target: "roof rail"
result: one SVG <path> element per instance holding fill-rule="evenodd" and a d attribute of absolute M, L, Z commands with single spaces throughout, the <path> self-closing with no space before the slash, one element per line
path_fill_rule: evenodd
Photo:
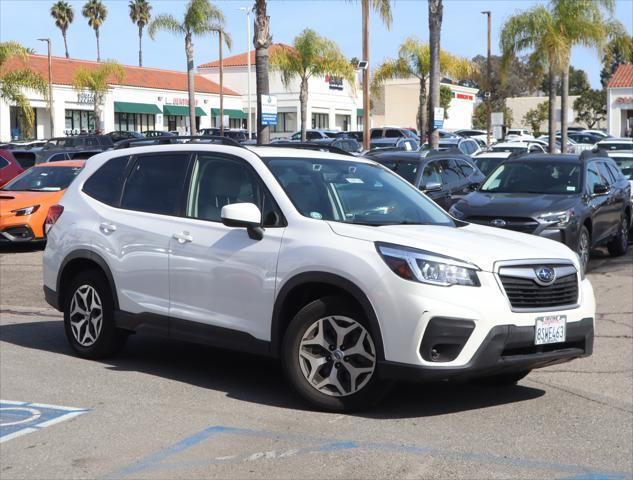
<path fill-rule="evenodd" d="M 508 159 L 512 159 L 521 157 L 535 152 L 519 151 L 514 151 L 516 152 L 511 152 L 509 156 L 508 155 Z"/>
<path fill-rule="evenodd" d="M 354 156 L 349 152 L 337 147 L 332 146 L 327 144 L 323 144 L 314 142 L 280 142 L 282 141 L 273 143 L 260 145 L 257 146 L 266 147 L 271 147 L 292 148 L 308 150 L 329 152 L 349 156 Z"/>
<path fill-rule="evenodd" d="M 163 136 L 146 138 L 126 139 L 115 143 L 114 149 L 120 149 L 138 146 L 163 145 L 172 144 L 198 143 L 200 144 L 217 144 L 245 148 L 242 144 L 228 137 L 218 136 L 211 136 L 200 135 L 198 136 Z"/>
<path fill-rule="evenodd" d="M 451 154 L 457 154 L 464 155 L 464 153 L 458 148 L 454 146 L 452 146 L 448 148 L 436 149 L 430 149 L 426 155 L 427 158 L 430 157 Z"/>
<path fill-rule="evenodd" d="M 582 151 L 580 155 L 580 159 L 583 160 L 596 157 L 604 157 L 608 156 L 608 152 L 606 150 L 597 148 L 597 149 L 586 150 Z"/>

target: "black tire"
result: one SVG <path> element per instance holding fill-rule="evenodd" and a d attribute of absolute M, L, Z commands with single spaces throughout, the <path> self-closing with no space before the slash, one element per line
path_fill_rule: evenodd
<path fill-rule="evenodd" d="M 588 265 L 590 256 L 591 248 L 591 236 L 586 226 L 584 224 L 580 229 L 577 245 L 576 252 L 578 254 L 581 268 L 586 273 L 589 269 Z"/>
<path fill-rule="evenodd" d="M 347 317 L 360 324 L 370 336 L 374 345 L 377 345 L 377 340 L 362 313 L 349 306 L 349 302 L 340 297 L 328 296 L 314 301 L 303 307 L 292 320 L 284 336 L 281 355 L 282 365 L 286 376 L 289 382 L 298 393 L 313 406 L 321 410 L 335 412 L 346 412 L 363 409 L 376 404 L 387 394 L 392 383 L 379 378 L 376 364 L 367 383 L 356 392 L 345 396 L 334 396 L 323 393 L 310 383 L 302 371 L 299 358 L 299 352 L 302 339 L 308 329 L 321 319 L 333 316 Z M 320 368 L 334 368 L 333 360 Z M 378 354 L 374 359 L 378 361 Z"/>
<path fill-rule="evenodd" d="M 628 248 L 629 236 L 629 220 L 626 215 L 622 215 L 618 228 L 617 234 L 608 242 L 607 247 L 608 251 L 611 256 L 621 256 L 625 254 Z"/>
<path fill-rule="evenodd" d="M 527 376 L 532 370 L 522 370 L 524 371 L 509 372 L 480 378 L 479 383 L 489 386 L 510 386 L 514 385 L 519 381 Z"/>
<path fill-rule="evenodd" d="M 124 346 L 129 333 L 116 327 L 114 319 L 114 306 L 112 293 L 105 277 L 102 272 L 96 269 L 91 269 L 79 273 L 71 280 L 65 300 L 64 311 L 64 325 L 67 338 L 74 351 L 81 357 L 92 359 L 104 358 L 117 352 Z M 92 345 L 84 345 L 76 338 L 71 325 L 71 308 L 76 292 L 90 286 L 96 293 L 100 301 L 102 314 L 101 327 Z M 84 323 L 84 328 L 88 328 L 92 314 L 88 321 Z M 80 337 L 83 329 L 78 330 Z M 81 320 L 82 314 L 77 314 Z M 92 332 L 96 332 L 93 327 Z"/>

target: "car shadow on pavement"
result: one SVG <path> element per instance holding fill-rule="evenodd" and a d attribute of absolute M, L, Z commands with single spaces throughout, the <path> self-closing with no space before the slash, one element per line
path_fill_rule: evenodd
<path fill-rule="evenodd" d="M 114 357 L 97 361 L 108 369 L 123 372 L 139 372 L 207 389 L 225 392 L 229 397 L 243 401 L 296 410 L 309 410 L 306 403 L 302 401 L 286 383 L 279 362 L 272 359 L 144 335 L 132 335 L 123 351 Z M 469 383 L 438 382 L 422 384 L 399 384 L 377 407 L 353 414 L 361 417 L 381 419 L 426 417 L 484 408 L 533 399 L 545 395 L 543 390 L 522 386 L 502 388 L 484 387 Z M 66 340 L 62 320 L 4 324 L 0 329 L 0 341 L 23 347 L 76 357 Z"/>
<path fill-rule="evenodd" d="M 44 250 L 46 244 L 43 242 L 28 242 L 30 243 L 0 244 L 0 254 L 17 253 L 24 253 L 40 251 Z"/>

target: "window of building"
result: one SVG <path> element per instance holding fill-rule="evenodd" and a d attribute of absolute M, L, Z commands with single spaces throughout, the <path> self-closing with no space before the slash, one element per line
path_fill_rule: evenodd
<path fill-rule="evenodd" d="M 142 114 L 119 112 L 115 112 L 115 123 L 114 130 L 119 131 L 134 131 L 141 132 L 149 130 L 155 130 L 155 114 Z"/>
<path fill-rule="evenodd" d="M 297 116 L 296 112 L 281 112 L 277 114 L 277 126 L 271 126 L 271 131 L 278 133 L 287 133 L 294 132 L 298 129 L 297 124 Z"/>
<path fill-rule="evenodd" d="M 312 113 L 312 129 L 329 129 L 329 114 L 325 113 Z"/>
<path fill-rule="evenodd" d="M 71 110 L 67 109 L 65 112 L 65 129 L 67 134 L 76 134 L 86 132 L 94 133 L 95 129 L 95 121 L 94 112 L 89 110 Z"/>

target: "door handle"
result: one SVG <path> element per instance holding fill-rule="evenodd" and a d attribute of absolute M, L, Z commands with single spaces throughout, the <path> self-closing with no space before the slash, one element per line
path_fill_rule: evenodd
<path fill-rule="evenodd" d="M 193 241 L 193 237 L 188 233 L 190 232 L 184 232 L 180 233 L 177 233 L 173 234 L 173 238 L 178 241 L 178 243 L 182 244 L 189 243 Z"/>
<path fill-rule="evenodd" d="M 100 224 L 100 230 L 105 233 L 110 233 L 115 232 L 117 228 L 114 224 L 108 222 L 104 222 Z"/>

